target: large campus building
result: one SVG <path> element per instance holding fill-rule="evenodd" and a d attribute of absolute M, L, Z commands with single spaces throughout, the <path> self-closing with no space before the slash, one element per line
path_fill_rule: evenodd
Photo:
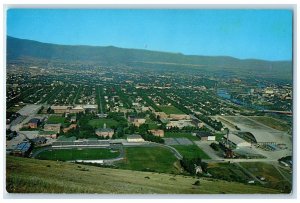
<path fill-rule="evenodd" d="M 69 113 L 74 113 L 87 112 L 92 112 L 96 113 L 98 108 L 98 106 L 96 105 L 76 105 L 75 107 L 71 106 L 56 106 L 55 105 L 51 106 L 51 108 L 54 112 L 54 113 L 58 114 Z"/>
<path fill-rule="evenodd" d="M 99 128 L 95 130 L 95 134 L 98 136 L 107 137 L 112 138 L 112 137 L 114 134 L 114 130 L 110 128 Z"/>

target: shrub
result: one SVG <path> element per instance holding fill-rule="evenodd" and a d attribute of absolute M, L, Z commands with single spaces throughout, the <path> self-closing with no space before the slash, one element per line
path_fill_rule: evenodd
<path fill-rule="evenodd" d="M 198 180 L 194 182 L 196 183 L 192 184 L 198 186 L 200 185 L 200 181 Z"/>

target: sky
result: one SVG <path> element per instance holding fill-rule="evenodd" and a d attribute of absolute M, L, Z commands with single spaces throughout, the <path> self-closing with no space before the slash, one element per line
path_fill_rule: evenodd
<path fill-rule="evenodd" d="M 7 12 L 7 35 L 14 37 L 58 44 L 73 45 L 112 46 L 127 48 L 135 48 L 180 53 L 191 55 L 222 56 L 230 56 L 243 59 L 286 60 L 292 60 L 292 18 L 293 14 L 291 10 L 201 10 L 197 9 L 183 10 L 172 10 L 160 9 L 148 10 L 144 9 L 138 10 L 120 9 L 19 9 L 9 9 Z"/>

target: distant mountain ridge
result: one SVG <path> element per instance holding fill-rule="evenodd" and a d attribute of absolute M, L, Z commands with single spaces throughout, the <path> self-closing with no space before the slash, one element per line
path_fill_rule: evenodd
<path fill-rule="evenodd" d="M 263 74 L 286 74 L 287 78 L 291 77 L 292 71 L 292 61 L 270 61 L 251 59 L 245 59 L 243 60 L 227 56 L 207 56 L 185 55 L 178 53 L 173 53 L 135 49 L 120 48 L 112 46 L 103 47 L 99 46 L 73 45 L 62 45 L 46 43 L 30 40 L 20 39 L 8 36 L 7 37 L 7 61 L 28 58 L 50 60 L 56 60 L 66 62 L 91 62 L 110 65 L 123 64 L 130 65 L 134 67 L 143 66 L 147 66 L 144 64 L 161 64 L 166 63 L 168 67 L 171 64 L 182 64 L 193 65 L 198 68 L 205 67 L 206 69 L 217 70 L 223 69 L 226 70 L 237 71 L 241 70 L 244 71 L 257 72 Z"/>

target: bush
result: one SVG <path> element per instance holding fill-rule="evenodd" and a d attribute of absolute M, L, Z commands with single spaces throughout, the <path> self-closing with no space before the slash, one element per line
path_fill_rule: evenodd
<path fill-rule="evenodd" d="M 200 181 L 199 180 L 195 181 L 196 182 L 192 185 L 199 186 L 200 186 Z"/>

